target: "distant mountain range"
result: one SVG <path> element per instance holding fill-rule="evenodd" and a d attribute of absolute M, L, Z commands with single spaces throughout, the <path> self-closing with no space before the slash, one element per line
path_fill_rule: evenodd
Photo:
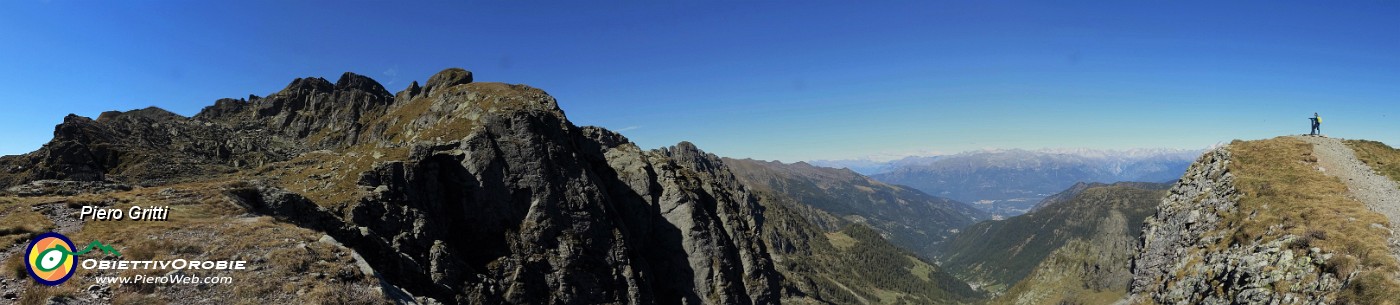
<path fill-rule="evenodd" d="M 850 168 L 864 173 L 881 182 L 910 186 L 930 194 L 965 202 L 1000 217 L 1008 217 L 1025 213 L 1044 198 L 1067 188 L 1078 182 L 1098 182 L 1107 183 L 1125 181 L 1169 182 L 1177 179 L 1203 150 L 1165 149 L 1103 150 L 1083 149 L 1055 149 L 1031 150 L 1012 149 L 1008 150 L 983 150 L 942 156 L 912 157 L 880 163 L 863 160 L 813 161 L 814 165 Z"/>

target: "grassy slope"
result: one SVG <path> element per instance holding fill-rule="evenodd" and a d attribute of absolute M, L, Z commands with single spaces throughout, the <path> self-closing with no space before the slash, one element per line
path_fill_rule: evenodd
<path fill-rule="evenodd" d="M 1386 248 L 1388 232 L 1372 225 L 1388 223 L 1384 216 L 1370 211 L 1362 203 L 1348 197 L 1346 186 L 1336 178 L 1327 176 L 1313 168 L 1316 161 L 1310 144 L 1295 139 L 1277 138 L 1258 141 L 1234 141 L 1229 147 L 1234 159 L 1229 168 L 1236 177 L 1237 187 L 1244 195 L 1239 204 L 1239 212 L 1224 216 L 1223 230 L 1231 230 L 1231 238 L 1223 239 L 1216 247 L 1223 248 L 1255 240 L 1271 240 L 1290 234 L 1305 237 L 1292 247 L 1299 250 L 1315 247 L 1338 255 L 1327 262 L 1327 270 L 1345 279 L 1355 271 L 1340 298 L 1345 302 L 1356 304 L 1381 304 L 1386 301 L 1400 305 L 1400 285 L 1393 280 L 1400 267 Z"/>
<path fill-rule="evenodd" d="M 1133 239 L 1141 234 L 1140 223 L 1153 213 L 1157 204 L 1166 193 L 1159 187 L 1148 189 L 1137 188 L 1128 184 L 1113 185 L 1092 187 L 1064 202 L 1053 203 L 1035 212 L 1000 221 L 983 222 L 968 228 L 954 237 L 948 245 L 943 265 L 962 278 L 983 283 L 987 291 L 1001 291 L 1024 278 L 1054 251 L 1074 239 L 1088 239 L 1095 235 L 1101 222 L 1115 212 L 1123 214 L 1130 228 Z"/>

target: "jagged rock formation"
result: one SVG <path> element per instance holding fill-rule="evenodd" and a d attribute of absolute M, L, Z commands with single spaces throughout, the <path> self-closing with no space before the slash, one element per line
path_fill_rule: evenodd
<path fill-rule="evenodd" d="M 759 161 L 748 159 L 724 159 L 743 182 L 753 188 L 777 194 L 786 194 L 798 202 L 812 206 L 852 222 L 865 224 L 883 232 L 894 243 L 915 252 L 926 259 L 936 257 L 942 243 L 959 230 L 978 221 L 990 218 L 987 214 L 966 204 L 948 199 L 928 195 L 908 187 L 885 184 L 846 169 L 836 169 L 813 166 L 803 162 L 788 164 L 772 161 Z"/>
<path fill-rule="evenodd" d="M 1202 248 L 1228 237 L 1221 234 L 1209 234 L 1220 228 L 1224 215 L 1239 213 L 1237 205 L 1240 194 L 1234 183 L 1234 175 L 1229 173 L 1230 153 L 1224 149 L 1216 149 L 1209 152 L 1190 168 L 1159 207 L 1156 217 L 1148 219 L 1143 240 L 1144 249 L 1134 260 L 1135 280 L 1132 287 L 1133 291 L 1162 290 L 1163 298 L 1184 299 L 1199 291 L 1185 287 L 1165 287 L 1170 283 L 1166 280 L 1177 277 L 1172 273 L 1190 262 L 1188 255 L 1203 255 L 1180 250 Z M 1250 256 L 1254 247 L 1247 249 L 1240 248 L 1230 253 L 1237 258 Z M 1334 286 L 1340 284 L 1333 279 L 1322 283 Z M 1195 285 L 1194 281 L 1180 281 L 1188 285 Z M 1253 267 L 1257 265 L 1251 263 L 1245 267 Z"/>
<path fill-rule="evenodd" d="M 232 172 L 239 169 L 287 159 L 301 150 L 288 139 L 264 136 L 255 131 L 243 131 L 206 124 L 153 107 L 125 112 L 106 111 L 96 120 L 70 114 L 55 128 L 53 140 L 37 151 L 25 155 L 0 157 L 0 168 L 8 169 L 0 174 L 0 189 L 35 180 L 50 179 L 78 181 L 119 181 L 134 184 L 151 185 Z"/>
<path fill-rule="evenodd" d="M 777 268 L 772 247 L 793 251 L 794 236 L 826 234 L 819 230 L 788 232 L 788 228 L 820 228 L 821 218 L 790 217 L 769 212 L 773 202 L 759 196 L 737 179 L 725 161 L 688 143 L 644 151 L 619 134 L 597 127 L 578 127 L 569 122 L 555 100 L 541 90 L 522 85 L 475 82 L 471 72 L 454 67 L 392 95 L 374 80 L 348 72 L 334 83 L 315 77 L 297 79 L 280 91 L 266 96 L 219 100 L 190 119 L 157 109 L 105 113 L 96 121 L 72 115 L 56 128 L 54 141 L 30 154 L 0 159 L 0 187 L 10 194 L 51 193 L 51 186 L 78 185 L 83 192 L 157 185 L 195 188 L 214 183 L 230 205 L 323 233 L 353 250 L 383 282 L 382 296 L 404 302 L 463 304 L 771 304 L 787 299 L 854 304 L 854 299 L 834 297 L 791 279 L 808 279 L 818 271 Z M 876 234 L 859 237 L 865 257 L 886 257 L 908 266 L 905 278 L 923 277 L 916 287 L 888 288 L 868 278 L 857 282 L 860 288 L 907 292 L 902 303 L 966 301 L 971 293 L 962 283 L 935 271 L 932 265 L 899 251 Z M 856 262 L 853 251 L 830 251 L 820 256 L 833 262 Z M 950 294 L 938 285 L 964 286 Z M 769 225 L 768 217 L 783 217 L 783 224 Z M 43 179 L 90 181 L 77 184 Z"/>

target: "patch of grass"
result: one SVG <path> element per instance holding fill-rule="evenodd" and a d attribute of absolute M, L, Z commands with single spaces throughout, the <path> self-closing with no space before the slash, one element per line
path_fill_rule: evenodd
<path fill-rule="evenodd" d="M 830 232 L 824 233 L 827 239 L 830 244 L 840 250 L 844 251 L 849 249 L 855 245 L 857 241 L 851 237 L 843 233 L 838 231 L 839 232 Z"/>
<path fill-rule="evenodd" d="M 1312 154 L 1312 145 L 1296 139 L 1277 138 L 1258 141 L 1237 141 L 1228 146 L 1234 159 L 1229 168 L 1236 178 L 1236 186 L 1244 194 L 1239 203 L 1239 212 L 1227 215 L 1224 228 L 1238 228 L 1233 238 L 1223 240 L 1217 247 L 1225 248 L 1233 243 L 1280 238 L 1290 234 L 1303 237 L 1308 245 L 1338 255 L 1327 263 L 1326 270 L 1349 282 L 1342 295 L 1346 298 L 1369 301 L 1373 291 L 1396 291 L 1400 285 L 1389 276 L 1400 271 L 1400 266 L 1386 248 L 1388 232 L 1373 228 L 1371 224 L 1389 224 L 1384 216 L 1368 210 L 1364 204 L 1347 196 L 1348 190 L 1341 181 L 1313 169 L 1308 159 Z M 1400 303 L 1400 295 L 1390 295 L 1390 301 Z M 1367 304 L 1381 304 L 1381 302 L 1361 302 Z"/>
<path fill-rule="evenodd" d="M 24 257 L 23 253 L 18 255 L 12 255 L 5 260 L 3 269 L 7 271 L 4 273 L 14 279 L 23 279 L 28 277 L 27 269 L 24 262 Z"/>
<path fill-rule="evenodd" d="M 319 286 L 311 290 L 307 295 L 305 299 L 307 304 L 348 305 L 359 305 L 392 304 L 378 295 L 376 288 L 365 285 L 352 285 L 338 284 L 336 285 L 327 285 Z"/>
<path fill-rule="evenodd" d="M 489 110 L 490 104 L 488 100 L 506 98 L 501 96 L 485 96 L 473 101 L 482 105 L 466 106 L 442 103 L 442 99 L 423 97 L 418 97 L 390 110 L 384 115 L 367 122 L 365 126 L 372 126 L 369 130 L 382 130 L 382 134 L 365 133 L 360 143 L 370 143 L 371 138 L 376 136 L 388 140 L 392 143 L 403 144 L 421 140 L 434 140 L 438 138 L 446 140 L 464 138 L 478 125 L 468 116 L 457 113 L 442 113 L 445 107 L 480 107 L 476 110 Z M 449 93 L 459 94 L 464 93 L 463 88 L 474 87 L 474 83 L 450 88 Z M 413 125 L 423 126 L 422 130 L 404 129 Z"/>
<path fill-rule="evenodd" d="M 1347 290 L 1338 300 L 1340 304 L 1364 304 L 1389 305 L 1400 304 L 1400 288 L 1395 285 L 1395 280 L 1382 273 L 1376 272 L 1369 272 L 1358 275 L 1352 282 L 1352 288 Z"/>
<path fill-rule="evenodd" d="M 52 230 L 54 226 L 53 222 L 40 213 L 33 210 L 33 205 L 41 201 L 37 199 L 20 199 L 11 198 L 0 202 L 0 248 L 7 248 L 21 242 L 27 242 L 33 235 Z"/>
<path fill-rule="evenodd" d="M 391 110 L 385 115 L 375 119 L 366 126 L 384 126 L 384 132 L 385 138 L 395 142 L 402 142 L 408 140 L 403 128 L 411 122 L 427 113 L 434 100 L 424 97 L 418 97 L 398 107 Z"/>
<path fill-rule="evenodd" d="M 73 285 L 69 285 L 49 286 L 35 283 L 31 281 L 28 285 L 16 304 L 25 305 L 38 305 L 51 304 L 50 300 L 55 299 L 73 296 L 77 291 L 77 286 Z M 63 304 L 63 302 L 58 303 Z"/>
<path fill-rule="evenodd" d="M 370 145 L 358 145 L 346 149 L 341 152 L 314 152 L 301 155 L 292 160 L 271 165 L 277 169 L 270 170 L 269 176 L 278 177 L 279 186 L 301 194 L 321 206 L 334 207 L 352 203 L 362 195 L 357 183 L 362 172 L 372 170 L 376 162 L 407 160 L 409 149 L 402 147 L 377 147 Z"/>
<path fill-rule="evenodd" d="M 1386 176 L 1400 183 L 1400 149 L 1396 149 L 1381 142 L 1362 140 L 1346 140 L 1345 143 L 1354 150 L 1358 158 L 1378 173 Z"/>
<path fill-rule="evenodd" d="M 913 264 L 912 268 L 910 268 L 910 272 L 924 281 L 931 281 L 931 274 L 935 272 L 935 268 L 931 265 L 915 257 L 911 256 L 906 256 Z"/>

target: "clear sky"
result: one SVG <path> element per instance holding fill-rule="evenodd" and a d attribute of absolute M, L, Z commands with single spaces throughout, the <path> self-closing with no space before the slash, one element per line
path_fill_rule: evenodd
<path fill-rule="evenodd" d="M 0 155 L 33 151 L 51 138 L 53 128 L 68 112 L 93 117 L 101 112 L 157 106 L 188 116 L 219 98 L 275 93 L 296 77 L 319 76 L 333 80 L 347 70 L 371 76 L 395 92 L 448 66 L 474 70 L 477 80 L 530 84 L 554 95 L 574 123 L 617 129 L 647 149 L 687 140 L 719 155 L 790 161 L 993 148 L 1200 148 L 1237 138 L 1254 139 L 1308 132 L 1307 116 L 1319 111 L 1324 118 L 1323 132 L 1337 137 L 1373 139 L 1400 146 L 1400 1 L 1354 1 L 1298 4 L 1270 1 L 1252 3 L 1121 1 L 1094 4 L 984 1 L 740 2 L 717 1 L 489 2 L 447 3 L 252 1 L 0 1 Z"/>

